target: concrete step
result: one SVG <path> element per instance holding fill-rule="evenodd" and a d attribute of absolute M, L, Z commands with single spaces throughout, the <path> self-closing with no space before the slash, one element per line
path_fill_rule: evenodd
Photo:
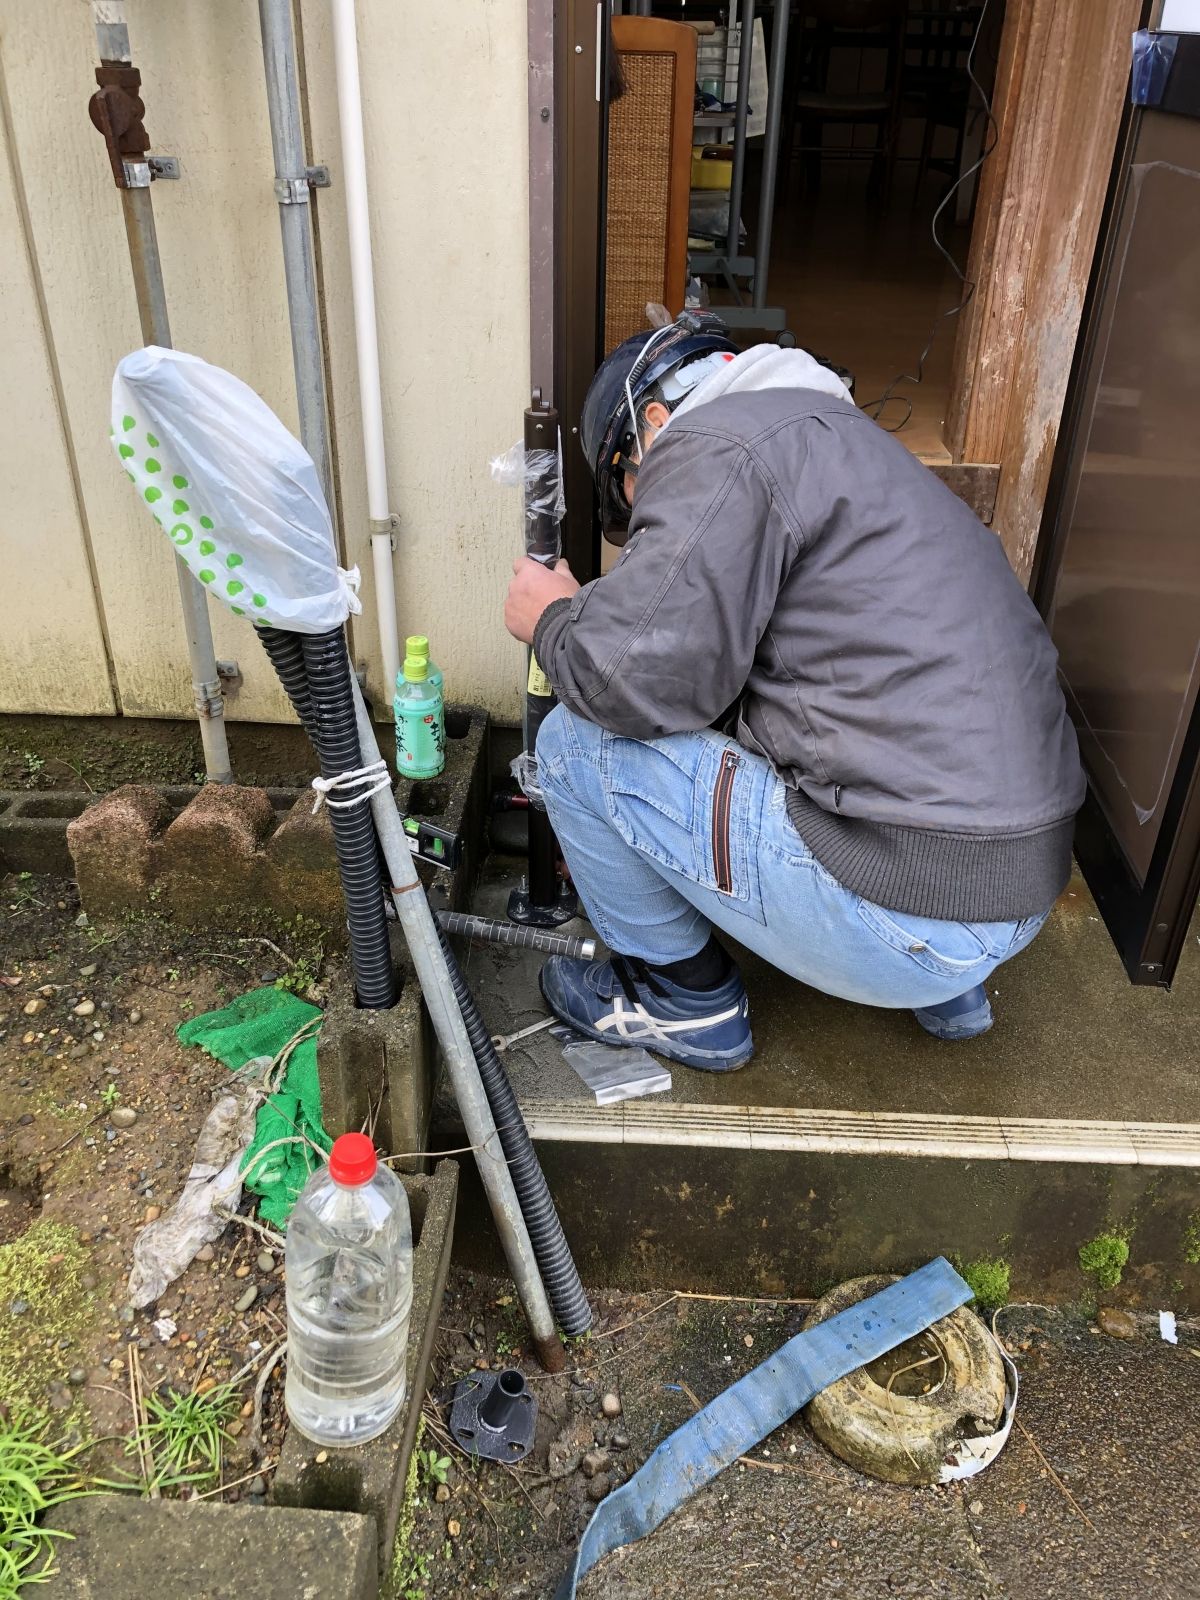
<path fill-rule="evenodd" d="M 155 1596 L 178 1596 L 198 1600 L 339 1600 L 373 1600 L 377 1593 L 376 1526 L 370 1517 L 334 1512 L 171 1500 L 145 1501 L 122 1495 L 101 1495 L 55 1508 L 50 1523 L 67 1537 L 55 1544 L 56 1573 L 39 1591 L 48 1600 L 148 1600 Z"/>
<path fill-rule="evenodd" d="M 673 1067 L 671 1092 L 600 1108 L 546 1034 L 523 1040 L 505 1052 L 506 1063 L 584 1275 L 592 1281 L 645 1285 L 672 1283 L 724 1293 L 800 1295 L 860 1272 L 907 1269 L 934 1254 L 1005 1262 L 1015 1297 L 1086 1300 L 1099 1286 L 1079 1265 L 1079 1249 L 1097 1238 L 1130 1250 L 1114 1299 L 1157 1305 L 1200 1304 L 1200 1112 L 1200 947 L 1192 940 L 1172 993 L 1130 987 L 1084 884 L 1075 880 L 1037 942 L 989 983 L 998 1022 L 989 1036 L 957 1046 L 928 1038 L 908 1015 L 845 1004 L 805 988 L 741 951 L 758 1051 L 740 1073 L 719 1076 Z M 497 1033 L 513 1032 L 541 1014 L 536 955 L 479 945 L 469 952 L 468 971 L 487 1019 Z M 493 857 L 480 885 L 475 909 L 502 916 L 514 863 Z M 442 1098 L 438 1121 L 445 1136 L 458 1133 L 453 1105 Z"/>

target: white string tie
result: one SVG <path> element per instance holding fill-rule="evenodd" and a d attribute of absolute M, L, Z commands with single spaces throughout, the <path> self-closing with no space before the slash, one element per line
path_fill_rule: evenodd
<path fill-rule="evenodd" d="M 390 778 L 384 761 L 381 759 L 356 769 L 350 769 L 330 778 L 316 777 L 311 782 L 317 796 L 313 809 L 314 816 L 325 803 L 332 809 L 349 809 L 370 801 L 373 796 L 390 787 Z M 359 791 L 344 799 L 329 799 L 331 791 L 355 789 Z"/>

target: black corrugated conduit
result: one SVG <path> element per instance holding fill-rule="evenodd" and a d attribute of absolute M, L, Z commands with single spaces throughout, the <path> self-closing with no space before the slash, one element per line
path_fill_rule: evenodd
<path fill-rule="evenodd" d="M 559 1325 L 568 1336 L 579 1336 L 591 1327 L 592 1313 L 512 1087 L 494 1046 L 490 1035 L 441 927 L 436 928 L 455 995 L 469 1037 L 540 1270 Z"/>
<path fill-rule="evenodd" d="M 322 777 L 333 778 L 362 766 L 344 632 L 340 627 L 320 635 L 290 634 L 283 630 L 259 629 L 264 646 L 315 748 Z M 348 918 L 351 959 L 358 1002 L 365 1009 L 389 1009 L 398 998 L 380 879 L 378 843 L 368 805 L 345 808 L 330 806 L 330 816 Z"/>

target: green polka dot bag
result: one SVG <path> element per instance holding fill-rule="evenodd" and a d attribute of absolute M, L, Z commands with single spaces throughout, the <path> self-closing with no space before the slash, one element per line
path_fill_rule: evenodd
<path fill-rule="evenodd" d="M 117 366 L 112 385 L 111 443 L 136 495 L 181 560 L 213 597 L 259 626 L 312 634 L 328 632 L 359 611 L 357 567 L 348 573 L 337 566 L 331 521 L 313 460 L 255 391 L 234 375 L 184 352 L 152 346 L 128 354 Z"/>

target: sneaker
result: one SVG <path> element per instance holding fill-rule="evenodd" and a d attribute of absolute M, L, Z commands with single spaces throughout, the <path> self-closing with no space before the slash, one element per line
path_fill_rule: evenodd
<path fill-rule="evenodd" d="M 950 1001 L 933 1007 L 913 1010 L 913 1015 L 925 1030 L 936 1037 L 946 1040 L 963 1040 L 983 1035 L 993 1026 L 992 1009 L 983 984 Z"/>
<path fill-rule="evenodd" d="M 702 991 L 688 990 L 647 969 L 641 960 L 619 956 L 591 963 L 555 955 L 544 963 L 540 976 L 541 991 L 549 1007 L 560 1019 L 593 1039 L 616 1046 L 643 1046 L 668 1059 L 699 1070 L 732 1071 L 746 1064 L 753 1052 L 746 990 L 736 967 L 719 987 Z"/>

